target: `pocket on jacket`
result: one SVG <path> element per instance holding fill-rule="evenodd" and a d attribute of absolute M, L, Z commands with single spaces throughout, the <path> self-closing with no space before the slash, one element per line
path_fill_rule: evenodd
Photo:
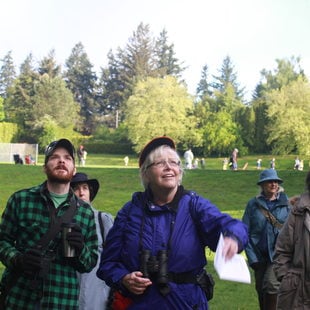
<path fill-rule="evenodd" d="M 285 291 L 293 290 L 297 289 L 297 288 L 301 281 L 301 275 L 298 273 L 292 272 L 288 272 L 283 278 L 280 285 L 280 292 L 282 291 L 286 292 Z"/>
<path fill-rule="evenodd" d="M 305 304 L 309 306 L 310 309 L 310 280 L 306 280 L 305 283 L 304 287 L 305 291 L 304 297 L 305 299 Z"/>
<path fill-rule="evenodd" d="M 278 302 L 277 309 L 281 310 L 294 309 L 294 304 L 299 301 L 298 300 L 299 288 L 301 285 L 301 277 L 300 273 L 288 272 L 286 276 L 284 276 L 280 284 L 279 292 L 278 297 Z"/>

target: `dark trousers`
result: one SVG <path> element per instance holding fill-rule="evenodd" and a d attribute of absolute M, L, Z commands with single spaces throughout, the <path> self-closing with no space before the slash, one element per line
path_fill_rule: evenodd
<path fill-rule="evenodd" d="M 264 310 L 264 299 L 263 286 L 264 276 L 267 268 L 267 264 L 263 264 L 254 270 L 255 278 L 255 287 L 258 297 L 259 304 L 260 308 L 260 310 Z"/>
<path fill-rule="evenodd" d="M 265 281 L 266 273 L 271 266 L 270 264 L 261 264 L 259 267 L 254 270 L 255 278 L 255 287 L 257 292 L 260 309 L 261 310 L 274 310 L 276 309 L 277 299 L 277 294 L 273 292 L 269 292 L 265 290 Z"/>

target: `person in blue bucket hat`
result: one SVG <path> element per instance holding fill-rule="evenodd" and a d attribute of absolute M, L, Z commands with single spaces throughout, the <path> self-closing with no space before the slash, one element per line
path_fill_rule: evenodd
<path fill-rule="evenodd" d="M 272 181 L 276 181 L 280 184 L 284 182 L 283 181 L 282 179 L 278 177 L 277 172 L 276 170 L 272 169 L 267 169 L 261 172 L 259 182 L 258 180 L 257 185 L 259 185 L 263 183 L 263 182 Z"/>
<path fill-rule="evenodd" d="M 284 182 L 278 175 L 276 169 L 266 169 L 260 173 L 257 184 L 259 187 L 259 194 L 248 201 L 242 220 L 248 226 L 249 234 L 249 242 L 245 249 L 246 254 L 250 267 L 254 270 L 255 280 L 255 287 L 257 292 L 259 304 L 261 310 L 276 310 L 277 298 L 277 294 L 280 284 L 275 275 L 273 268 L 273 259 L 276 241 L 283 224 L 286 220 L 290 211 L 288 198 L 280 184 Z"/>

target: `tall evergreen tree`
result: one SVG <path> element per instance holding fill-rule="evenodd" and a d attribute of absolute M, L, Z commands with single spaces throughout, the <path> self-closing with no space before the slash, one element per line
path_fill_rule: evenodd
<path fill-rule="evenodd" d="M 55 50 L 51 50 L 48 55 L 48 56 L 43 58 L 40 62 L 39 64 L 38 71 L 40 75 L 48 74 L 49 77 L 52 78 L 59 76 L 61 72 L 61 67 L 57 62 L 55 58 Z"/>
<path fill-rule="evenodd" d="M 7 97 L 7 92 L 9 87 L 12 86 L 13 82 L 16 77 L 16 73 L 14 64 L 12 56 L 12 51 L 10 51 L 3 57 L 5 58 L 1 59 L 2 64 L 0 68 L 0 95 L 3 99 Z"/>
<path fill-rule="evenodd" d="M 173 44 L 168 44 L 167 32 L 164 30 L 160 35 L 158 39 L 153 38 L 148 25 L 140 23 L 129 39 L 124 48 L 118 48 L 116 54 L 109 50 L 108 59 L 108 66 L 102 70 L 99 86 L 100 90 L 98 100 L 100 100 L 100 110 L 104 115 L 104 122 L 110 126 L 117 123 L 116 118 L 123 122 L 124 118 L 123 112 L 125 104 L 130 96 L 137 82 L 142 81 L 149 77 L 158 77 L 173 76 L 179 79 L 183 70 L 184 70 L 175 55 Z"/>
<path fill-rule="evenodd" d="M 35 86 L 39 79 L 39 74 L 35 70 L 33 62 L 33 57 L 30 53 L 20 67 L 20 73 L 14 81 L 13 85 L 9 89 L 7 98 L 5 101 L 5 106 L 4 106 L 7 119 L 9 121 L 18 123 L 19 127 L 26 132 L 31 132 L 31 127 L 29 123 L 33 120 L 32 109 L 33 111 L 33 97 L 35 93 Z"/>
<path fill-rule="evenodd" d="M 208 80 L 208 65 L 204 65 L 202 69 L 201 76 L 200 80 L 196 89 L 196 96 L 201 100 L 202 100 L 207 97 L 211 97 L 212 93 L 211 86 Z"/>
<path fill-rule="evenodd" d="M 124 48 L 118 48 L 116 54 L 113 54 L 111 50 L 108 55 L 109 62 L 107 68 L 103 69 L 100 82 L 101 90 L 101 109 L 107 112 L 111 112 L 109 119 L 110 123 L 117 117 L 122 121 L 125 118 L 123 112 L 125 103 L 131 95 L 135 86 L 138 81 L 144 80 L 148 77 L 154 77 L 158 76 L 157 64 L 155 54 L 155 41 L 150 32 L 149 25 L 145 25 L 140 23 L 129 39 Z"/>
<path fill-rule="evenodd" d="M 4 121 L 5 117 L 4 108 L 3 100 L 4 102 L 4 100 L 1 96 L 0 99 L 0 122 Z"/>
<path fill-rule="evenodd" d="M 159 77 L 163 77 L 169 75 L 176 77 L 178 79 L 182 77 L 182 73 L 185 69 L 179 61 L 175 54 L 174 48 L 174 44 L 168 44 L 168 35 L 165 29 L 160 33 L 159 37 L 155 43 L 155 58 L 157 63 L 156 67 L 157 66 Z"/>
<path fill-rule="evenodd" d="M 100 114 L 103 115 L 102 123 L 104 123 L 109 127 L 116 127 L 116 121 L 117 115 L 122 114 L 122 110 L 123 104 L 128 97 L 125 85 L 125 81 L 121 77 L 121 69 L 122 67 L 119 60 L 114 55 L 111 49 L 108 54 L 108 66 L 101 69 L 101 75 L 99 81 L 97 101 L 99 102 L 100 106 Z"/>
<path fill-rule="evenodd" d="M 236 96 L 236 99 L 241 100 L 242 100 L 244 91 L 244 88 L 240 88 L 240 85 L 237 80 L 237 74 L 234 70 L 234 66 L 230 57 L 226 56 L 223 61 L 221 69 L 219 71 L 219 75 L 217 76 L 213 76 L 214 80 L 215 80 L 212 85 L 215 90 L 221 92 L 219 93 L 224 93 L 230 85 L 232 86 Z"/>
<path fill-rule="evenodd" d="M 130 89 L 130 95 L 133 88 L 138 81 L 143 80 L 148 77 L 155 77 L 157 73 L 156 70 L 156 61 L 154 55 L 155 44 L 152 35 L 151 37 L 150 29 L 149 25 L 145 25 L 141 22 L 138 26 L 136 31 L 134 31 L 132 37 L 129 38 L 129 41 L 126 46 L 123 50 L 119 49 L 118 56 L 120 60 L 121 68 L 121 78 L 125 81 L 127 89 Z"/>
<path fill-rule="evenodd" d="M 83 121 L 83 127 L 81 130 L 83 134 L 91 134 L 95 128 L 96 122 L 97 116 L 98 118 L 99 107 L 96 101 L 96 82 L 97 78 L 95 73 L 93 70 L 93 66 L 89 60 L 86 52 L 85 52 L 83 44 L 80 42 L 73 47 L 71 54 L 66 62 L 66 69 L 64 75 L 68 88 L 72 91 L 75 101 L 79 103 L 81 108 L 81 114 Z"/>

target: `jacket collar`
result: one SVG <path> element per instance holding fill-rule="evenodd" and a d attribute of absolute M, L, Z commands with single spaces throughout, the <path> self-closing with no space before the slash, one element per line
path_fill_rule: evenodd
<path fill-rule="evenodd" d="M 184 189 L 182 185 L 180 185 L 177 190 L 176 194 L 171 202 L 163 206 L 160 206 L 156 205 L 152 202 L 153 200 L 153 194 L 150 188 L 148 188 L 145 192 L 146 201 L 144 202 L 146 212 L 153 213 L 172 212 L 176 213 L 179 205 L 179 202 L 182 197 L 184 193 Z"/>

